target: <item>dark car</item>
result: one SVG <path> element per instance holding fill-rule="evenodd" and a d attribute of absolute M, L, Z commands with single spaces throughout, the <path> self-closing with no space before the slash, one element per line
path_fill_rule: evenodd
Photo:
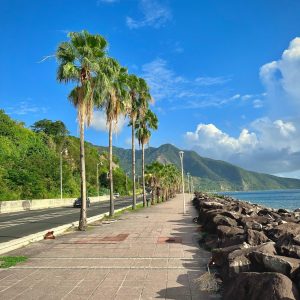
<path fill-rule="evenodd" d="M 79 198 L 78 198 L 74 201 L 73 206 L 74 208 L 78 207 L 80 208 L 82 204 L 82 200 L 80 196 Z M 90 200 L 91 199 L 87 198 L 87 207 L 90 207 L 91 205 Z"/>

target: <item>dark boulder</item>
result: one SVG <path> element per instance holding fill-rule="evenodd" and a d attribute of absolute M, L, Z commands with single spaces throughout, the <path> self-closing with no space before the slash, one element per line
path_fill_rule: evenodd
<path fill-rule="evenodd" d="M 219 240 L 219 246 L 222 247 L 226 247 L 234 245 L 241 244 L 246 240 L 246 235 L 243 229 L 237 227 L 233 227 L 221 225 L 217 227 L 217 233 Z"/>
<path fill-rule="evenodd" d="M 296 287 L 290 279 L 286 276 L 282 274 L 276 273 L 249 273 L 247 272 L 238 274 L 235 278 L 229 281 L 225 286 L 223 296 L 223 300 L 299 300 L 299 295 Z"/>
<path fill-rule="evenodd" d="M 203 208 L 206 209 L 223 209 L 223 207 L 224 205 L 216 201 L 204 201 L 199 205 Z"/>
<path fill-rule="evenodd" d="M 212 252 L 212 260 L 211 260 L 213 264 L 219 267 L 221 267 L 225 264 L 227 264 L 228 256 L 230 253 L 236 250 L 239 250 L 250 247 L 245 243 L 241 244 L 239 244 L 227 247 L 213 249 Z"/>
<path fill-rule="evenodd" d="M 235 227 L 238 225 L 235 219 L 220 214 L 226 211 L 218 209 L 217 210 L 213 210 L 209 211 L 205 210 L 200 210 L 199 217 L 199 219 L 205 230 L 211 233 L 216 233 L 217 227 L 220 225 L 231 226 Z"/>
<path fill-rule="evenodd" d="M 249 255 L 253 252 L 259 252 L 266 253 L 271 255 L 275 255 L 276 251 L 273 242 L 270 242 L 253 247 L 244 248 L 239 250 L 236 250 L 228 254 L 227 264 L 225 264 L 223 270 L 222 269 L 223 278 L 229 278 L 233 277 L 237 274 L 243 272 L 250 272 L 248 271 L 254 272 L 264 270 L 258 264 L 254 264 L 251 260 Z"/>
<path fill-rule="evenodd" d="M 287 222 L 289 223 L 284 223 L 267 230 L 265 230 L 266 235 L 271 239 L 274 241 L 276 241 L 282 236 L 287 234 L 289 235 L 296 236 L 300 234 L 300 224 L 293 223 L 291 222 Z"/>
<path fill-rule="evenodd" d="M 276 247 L 277 251 L 279 254 L 295 258 L 300 258 L 300 250 L 299 239 L 299 235 L 294 236 L 294 235 L 290 233 L 280 236 L 279 238 L 276 242 Z"/>
<path fill-rule="evenodd" d="M 300 260 L 298 259 L 282 256 L 253 251 L 249 255 L 250 260 L 255 264 L 258 264 L 264 272 L 274 272 L 281 273 L 285 275 L 290 276 L 294 271 L 298 269 L 300 264 Z"/>
<path fill-rule="evenodd" d="M 253 246 L 259 245 L 267 242 L 270 241 L 266 235 L 262 232 L 256 230 L 248 229 L 247 232 L 247 243 Z"/>
<path fill-rule="evenodd" d="M 258 223 L 262 225 L 266 225 L 272 221 L 272 218 L 271 218 L 267 216 L 245 216 L 241 218 L 240 221 L 243 226 L 246 226 L 246 224 L 251 223 Z"/>

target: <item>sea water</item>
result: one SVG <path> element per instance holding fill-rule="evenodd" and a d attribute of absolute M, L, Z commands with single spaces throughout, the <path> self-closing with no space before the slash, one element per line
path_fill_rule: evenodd
<path fill-rule="evenodd" d="M 268 207 L 277 209 L 282 208 L 293 210 L 300 208 L 300 189 L 292 189 L 290 190 L 274 190 L 258 191 L 236 192 L 221 192 L 218 194 L 226 195 L 230 196 L 236 199 L 243 200 L 262 205 Z"/>

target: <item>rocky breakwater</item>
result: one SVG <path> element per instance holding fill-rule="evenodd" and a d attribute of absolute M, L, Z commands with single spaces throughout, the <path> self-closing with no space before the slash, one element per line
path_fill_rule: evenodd
<path fill-rule="evenodd" d="M 199 244 L 212 250 L 212 257 L 209 267 L 217 270 L 218 275 L 222 280 L 222 295 L 225 300 L 239 300 L 300 299 L 300 211 L 291 212 L 284 209 L 277 210 L 242 201 L 236 200 L 230 197 L 218 197 L 197 193 L 192 203 L 199 213 L 199 217 L 195 220 L 201 227 L 202 237 Z"/>

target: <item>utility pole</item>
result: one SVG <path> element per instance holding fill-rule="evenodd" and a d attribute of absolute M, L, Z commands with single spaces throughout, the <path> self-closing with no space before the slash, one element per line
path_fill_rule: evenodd
<path fill-rule="evenodd" d="M 96 174 L 97 178 L 97 188 L 98 202 L 100 201 L 99 188 L 100 190 L 99 175 L 99 169 L 98 171 L 99 165 L 102 165 L 102 162 L 99 163 L 97 163 L 97 176 Z"/>
<path fill-rule="evenodd" d="M 185 214 L 185 199 L 184 184 L 184 177 L 183 162 L 183 156 L 184 152 L 183 151 L 179 151 L 179 154 L 181 163 L 182 179 L 182 186 L 183 202 L 183 214 Z"/>
<path fill-rule="evenodd" d="M 62 200 L 63 196 L 63 171 L 62 158 L 63 154 L 67 154 L 67 152 L 68 154 L 67 149 L 63 149 L 60 153 L 60 195 Z"/>
<path fill-rule="evenodd" d="M 189 197 L 191 192 L 190 183 L 190 174 L 188 171 L 187 175 L 188 181 L 188 189 Z"/>
<path fill-rule="evenodd" d="M 126 172 L 125 176 L 126 174 L 126 192 L 128 195 L 128 184 L 127 186 L 128 182 L 128 172 Z"/>

